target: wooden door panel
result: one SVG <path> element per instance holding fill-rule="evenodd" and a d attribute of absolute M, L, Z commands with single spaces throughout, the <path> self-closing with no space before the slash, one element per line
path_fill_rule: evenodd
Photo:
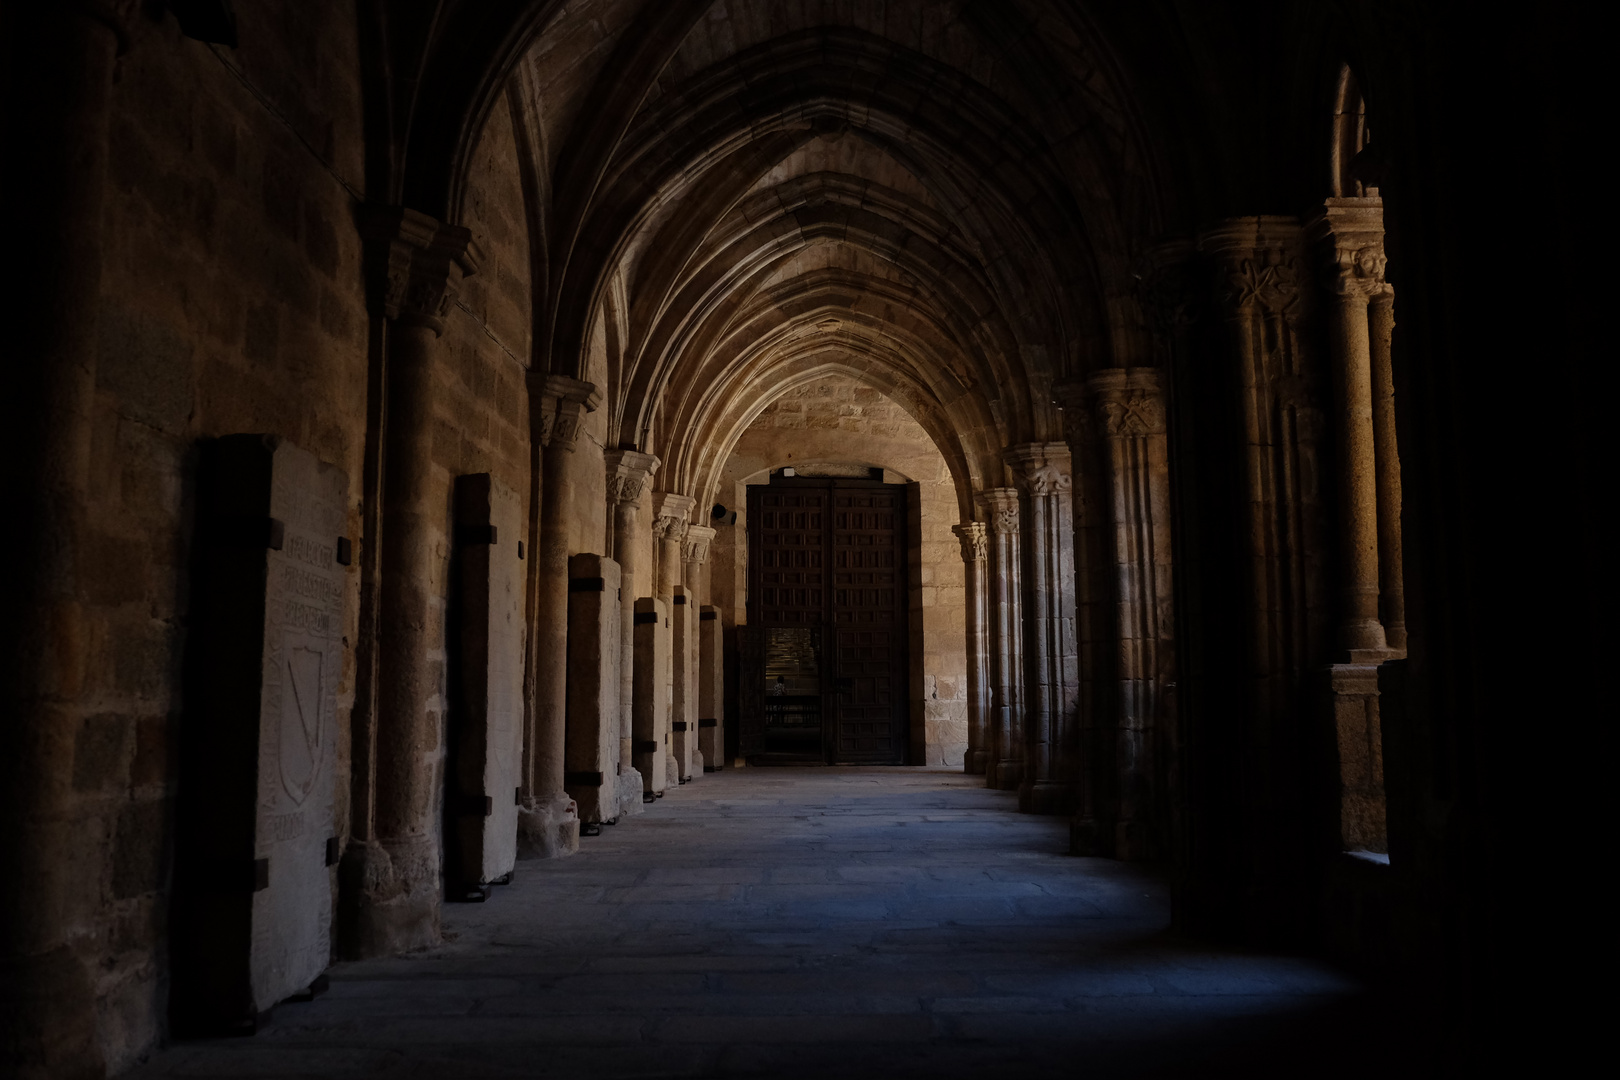
<path fill-rule="evenodd" d="M 829 626 L 826 663 L 822 676 L 826 720 L 825 743 L 828 760 L 850 763 L 904 763 L 907 749 L 906 654 L 909 640 L 903 487 L 888 485 L 843 485 L 837 481 L 801 481 L 749 488 L 750 625 L 759 629 Z"/>

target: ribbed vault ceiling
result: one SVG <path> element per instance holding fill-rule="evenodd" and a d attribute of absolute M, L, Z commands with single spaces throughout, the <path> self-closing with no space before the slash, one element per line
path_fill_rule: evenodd
<path fill-rule="evenodd" d="M 604 377 L 610 442 L 661 456 L 660 486 L 709 500 L 730 447 L 752 419 L 783 391 L 835 371 L 858 378 L 900 402 L 934 438 L 954 473 L 967 517 L 971 491 L 1007 482 L 1000 455 L 1007 445 L 1062 438 L 1051 387 L 1088 369 L 1132 362 L 1141 332 L 1130 272 L 1156 226 L 1151 168 L 1107 56 L 1077 7 L 1040 0 L 902 0 L 886 3 L 755 0 L 653 4 L 601 1 L 559 9 L 528 46 L 510 92 L 529 160 L 532 230 L 544 262 L 536 274 L 536 363 L 562 374 Z"/>

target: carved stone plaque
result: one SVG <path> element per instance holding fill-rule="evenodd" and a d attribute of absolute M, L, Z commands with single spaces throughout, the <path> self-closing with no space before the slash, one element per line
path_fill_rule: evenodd
<path fill-rule="evenodd" d="M 344 601 L 350 546 L 346 533 L 347 476 L 304 450 L 274 436 L 242 435 L 219 439 L 205 450 L 199 482 L 194 598 L 180 802 L 177 902 L 187 932 L 176 936 L 176 997 L 182 1028 L 248 1028 L 277 1003 L 307 988 L 329 965 L 335 842 L 334 809 L 338 687 L 344 675 Z"/>
<path fill-rule="evenodd" d="M 519 497 L 486 473 L 458 477 L 456 484 L 456 537 L 460 574 L 460 707 L 452 719 L 452 783 L 446 806 L 453 848 L 447 876 L 469 887 L 486 884 L 513 872 L 517 851 L 517 798 L 522 754 L 523 606 L 524 563 L 517 554 L 523 519 Z"/>

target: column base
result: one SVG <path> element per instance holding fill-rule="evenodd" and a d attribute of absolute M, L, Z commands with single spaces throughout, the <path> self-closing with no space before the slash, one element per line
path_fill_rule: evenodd
<path fill-rule="evenodd" d="M 403 842 L 351 842 L 339 864 L 340 896 L 338 919 L 340 950 L 345 959 L 359 959 L 396 954 L 440 943 L 442 891 L 438 851 L 431 841 L 414 840 Z"/>
<path fill-rule="evenodd" d="M 1049 781 L 1028 781 L 1019 786 L 1019 810 L 1023 813 L 1042 815 L 1067 815 L 1074 812 L 1075 790 L 1072 784 Z"/>
<path fill-rule="evenodd" d="M 1022 772 L 1022 763 L 1014 760 L 1001 760 L 986 768 L 986 786 L 992 789 L 1014 791 L 1019 789 Z"/>
<path fill-rule="evenodd" d="M 1113 857 L 1121 861 L 1132 862 L 1151 861 L 1159 857 L 1153 831 L 1148 822 L 1137 819 L 1128 819 L 1115 822 Z"/>
<path fill-rule="evenodd" d="M 578 852 L 580 820 L 573 800 L 559 793 L 518 809 L 518 858 L 525 859 L 564 857 Z"/>
<path fill-rule="evenodd" d="M 95 1030 L 96 998 L 88 971 L 79 957 L 65 944 L 43 954 L 25 955 L 12 954 L 0 959 L 0 1000 L 7 1004 L 0 1011 L 0 1039 L 4 1039 L 6 1075 L 35 1080 L 64 1077 L 102 1077 L 106 1070 Z"/>
<path fill-rule="evenodd" d="M 1112 837 L 1113 830 L 1104 822 L 1094 817 L 1076 817 L 1070 824 L 1070 854 L 1078 856 L 1095 857 L 1109 857 L 1113 856 Z"/>
<path fill-rule="evenodd" d="M 970 775 L 985 775 L 988 767 L 988 753 L 982 750 L 968 752 L 964 759 L 963 768 L 964 773 Z"/>
<path fill-rule="evenodd" d="M 1345 850 L 1388 851 L 1378 669 L 1374 664 L 1335 664 L 1322 673 L 1322 696 L 1334 733 L 1338 769 L 1340 845 Z"/>

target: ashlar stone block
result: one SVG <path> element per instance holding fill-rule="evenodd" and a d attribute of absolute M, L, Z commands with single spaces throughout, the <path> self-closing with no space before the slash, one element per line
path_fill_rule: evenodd
<path fill-rule="evenodd" d="M 697 671 L 698 667 L 697 608 L 692 590 L 683 586 L 675 586 L 671 616 L 672 630 L 672 754 L 677 774 L 677 783 L 702 775 L 703 757 L 698 748 L 698 694 Z"/>
<path fill-rule="evenodd" d="M 724 675 L 724 629 L 718 607 L 707 604 L 700 609 L 697 633 L 699 641 L 698 654 L 698 746 L 702 756 L 704 771 L 717 771 L 723 766 L 724 750 L 725 682 Z"/>
<path fill-rule="evenodd" d="M 259 1017 L 283 1000 L 308 988 L 329 965 L 334 869 L 341 840 L 335 835 L 334 796 L 338 738 L 337 693 L 344 666 L 344 601 L 351 548 L 346 532 L 348 478 L 342 470 L 273 435 L 240 435 L 223 437 L 205 448 L 199 476 L 192 621 L 176 873 L 175 941 L 174 1004 L 178 1031 L 253 1030 Z"/>
<path fill-rule="evenodd" d="M 665 762 L 670 741 L 669 720 L 671 655 L 670 606 L 657 597 L 640 597 L 634 605 L 633 725 L 633 766 L 642 775 L 645 793 L 661 794 L 666 788 L 667 768 Z"/>
<path fill-rule="evenodd" d="M 458 477 L 455 492 L 456 550 L 459 563 L 460 705 L 451 722 L 451 785 L 447 794 L 449 827 L 446 878 L 472 888 L 502 879 L 513 871 L 517 855 L 518 788 L 521 782 L 523 677 L 525 636 L 523 613 L 524 563 L 517 552 L 522 530 L 521 502 L 517 494 L 484 473 Z"/>
<path fill-rule="evenodd" d="M 569 560 L 565 791 L 576 802 L 581 823 L 594 823 L 615 819 L 619 812 L 618 779 L 622 672 L 620 664 L 620 565 L 614 560 L 597 554 L 575 554 Z"/>

